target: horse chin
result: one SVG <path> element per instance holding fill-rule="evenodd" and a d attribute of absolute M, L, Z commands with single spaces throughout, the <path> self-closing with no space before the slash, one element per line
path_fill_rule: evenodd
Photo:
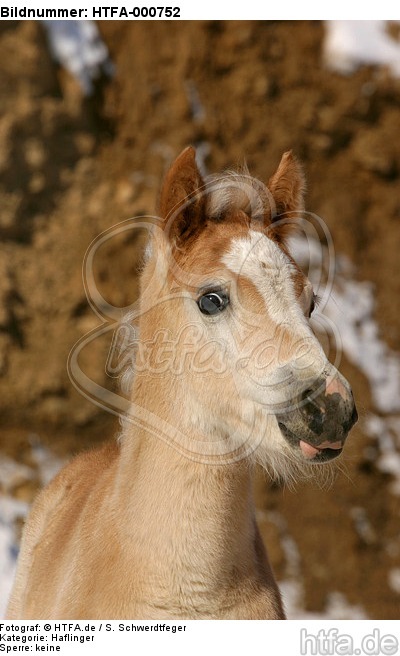
<path fill-rule="evenodd" d="M 331 461 L 338 457 L 343 452 L 343 441 L 334 442 L 322 441 L 317 445 L 312 445 L 308 439 L 293 433 L 284 423 L 278 422 L 281 433 L 290 447 L 295 453 L 297 457 L 311 465 L 317 465 L 326 463 Z"/>

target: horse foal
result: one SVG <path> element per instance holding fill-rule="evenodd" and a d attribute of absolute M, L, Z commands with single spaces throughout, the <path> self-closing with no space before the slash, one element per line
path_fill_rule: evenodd
<path fill-rule="evenodd" d="M 285 153 L 267 187 L 244 172 L 203 178 L 196 165 L 194 148 L 189 147 L 172 163 L 160 195 L 160 220 L 153 225 L 151 243 L 141 278 L 141 300 L 129 356 L 138 362 L 134 372 L 129 366 L 122 379 L 129 392 L 132 411 L 124 422 L 119 440 L 73 459 L 37 498 L 25 527 L 15 582 L 8 608 L 9 619 L 87 618 L 156 619 L 285 619 L 282 602 L 256 522 L 252 490 L 252 470 L 256 462 L 281 479 L 294 479 L 339 455 L 357 415 L 349 384 L 328 361 L 310 327 L 309 318 L 314 306 L 314 289 L 291 257 L 286 242 L 302 209 L 304 182 L 301 168 L 291 153 Z"/>

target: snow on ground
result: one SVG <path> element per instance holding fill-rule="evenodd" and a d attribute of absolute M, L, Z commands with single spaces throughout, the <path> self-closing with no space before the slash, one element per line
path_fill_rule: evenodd
<path fill-rule="evenodd" d="M 324 59 L 328 67 L 341 73 L 349 74 L 361 65 L 379 65 L 387 67 L 395 77 L 400 77 L 400 43 L 390 36 L 388 29 L 388 21 L 376 20 L 370 21 L 366 20 L 342 21 L 325 21 Z M 399 23 L 399 21 L 392 21 L 392 23 Z"/>
<path fill-rule="evenodd" d="M 276 511 L 266 512 L 261 510 L 256 513 L 259 521 L 266 519 L 277 527 L 285 559 L 285 579 L 278 581 L 288 619 L 303 619 L 307 620 L 322 619 L 368 619 L 362 606 L 352 606 L 343 594 L 337 591 L 332 591 L 328 597 L 325 608 L 322 612 L 309 613 L 304 610 L 304 588 L 300 554 L 296 544 L 289 532 L 286 520 L 282 514 Z M 396 581 L 395 572 L 392 578 Z"/>
<path fill-rule="evenodd" d="M 318 324 L 318 319 L 321 314 L 329 319 L 331 336 L 338 338 L 337 349 L 342 348 L 348 360 L 363 372 L 369 381 L 376 410 L 383 413 L 400 412 L 400 354 L 391 351 L 380 338 L 379 329 L 374 317 L 375 307 L 373 285 L 368 282 L 355 280 L 355 270 L 349 260 L 343 256 L 336 258 L 315 239 L 307 235 L 307 238 L 293 239 L 291 246 L 292 253 L 300 265 L 306 269 L 315 291 L 321 300 L 313 316 Z M 334 335 L 332 327 L 337 327 Z M 330 328 L 324 323 L 325 328 Z"/>
<path fill-rule="evenodd" d="M 391 474 L 394 480 L 390 485 L 390 489 L 392 493 L 400 496 L 400 416 L 387 416 L 381 417 L 371 413 L 366 417 L 365 424 L 365 429 L 368 435 L 378 440 L 380 453 L 376 464 L 380 470 L 386 473 Z"/>
<path fill-rule="evenodd" d="M 29 504 L 12 497 L 12 491 L 20 485 L 27 481 L 37 480 L 41 487 L 50 481 L 65 462 L 55 457 L 53 453 L 41 444 L 36 436 L 32 436 L 31 443 L 31 459 L 33 463 L 32 467 L 17 463 L 5 456 L 0 455 L 0 477 L 2 493 L 0 495 L 0 618 L 4 617 L 5 612 L 14 577 L 16 562 L 18 554 L 18 544 L 17 525 L 22 523 L 26 516 L 29 509 Z"/>
<path fill-rule="evenodd" d="M 357 281 L 351 278 L 354 272 L 349 262 L 342 260 L 346 263 L 345 270 L 339 271 L 336 276 L 333 290 L 324 312 L 338 328 L 342 342 L 343 350 L 349 361 L 359 368 L 369 381 L 375 407 L 377 411 L 384 413 L 400 412 L 400 354 L 390 350 L 380 337 L 379 328 L 374 317 L 375 309 L 375 303 L 372 284 L 364 281 Z"/>
<path fill-rule="evenodd" d="M 372 284 L 367 281 L 356 281 L 354 267 L 344 256 L 335 259 L 327 247 L 321 247 L 316 239 L 307 234 L 306 238 L 295 239 L 292 243 L 292 251 L 299 264 L 307 270 L 316 292 L 322 298 L 321 313 L 331 321 L 331 337 L 339 338 L 338 351 L 342 348 L 346 358 L 360 370 L 368 379 L 375 411 L 365 418 L 364 430 L 373 438 L 378 440 L 380 454 L 376 464 L 382 471 L 392 474 L 394 481 L 391 486 L 391 491 L 400 496 L 400 354 L 389 349 L 380 337 L 378 324 L 375 319 L 375 304 Z M 316 322 L 318 325 L 318 309 L 316 313 Z"/>
<path fill-rule="evenodd" d="M 313 235 L 312 230 L 306 228 L 303 237 L 293 240 L 292 251 L 295 258 L 307 273 L 321 301 L 320 307 L 315 313 L 317 331 L 319 322 L 318 313 L 330 320 L 322 324 L 336 344 L 336 355 L 342 350 L 348 360 L 364 374 L 369 382 L 374 409 L 364 420 L 364 429 L 367 435 L 374 439 L 378 447 L 378 456 L 374 449 L 372 455 L 377 468 L 393 477 L 388 489 L 395 495 L 400 495 L 400 354 L 389 349 L 380 337 L 379 328 L 375 318 L 375 306 L 373 285 L 369 282 L 356 280 L 356 273 L 351 263 L 344 257 L 335 257 L 331 245 L 323 247 Z M 339 593 L 332 593 L 323 616 L 327 618 L 346 619 L 363 619 L 365 614 L 361 607 L 352 608 Z M 293 619 L 300 617 L 313 619 L 301 612 L 301 575 L 287 580 L 281 586 L 287 599 L 288 615 Z M 356 530 L 365 542 L 373 542 L 376 536 L 364 508 L 354 507 L 350 512 Z M 400 569 L 393 569 L 389 574 L 389 585 L 396 591 L 400 589 Z"/>
<path fill-rule="evenodd" d="M 90 96 L 93 92 L 93 84 L 101 75 L 112 76 L 114 72 L 114 67 L 109 57 L 108 51 L 100 36 L 96 23 L 92 21 L 58 20 L 43 20 L 43 24 L 47 33 L 50 49 L 55 60 L 69 71 L 79 82 L 85 94 Z"/>
<path fill-rule="evenodd" d="M 325 37 L 323 49 L 323 56 L 328 68 L 348 75 L 361 65 L 375 65 L 387 67 L 394 76 L 400 77 L 400 43 L 390 35 L 388 28 L 390 22 L 396 25 L 399 21 L 366 20 L 340 21 L 325 21 Z M 109 57 L 108 51 L 100 36 L 95 21 L 75 21 L 53 20 L 42 22 L 47 33 L 50 47 L 54 59 L 74 75 L 81 85 L 85 94 L 90 95 L 93 91 L 93 82 L 102 75 L 112 76 L 115 68 Z M 190 79 L 185 88 L 196 120 L 203 120 L 204 113 L 197 90 Z"/>
<path fill-rule="evenodd" d="M 400 43 L 389 34 L 389 21 L 375 20 L 332 21 L 325 21 L 324 59 L 328 67 L 341 73 L 349 74 L 361 65 L 378 65 L 387 67 L 395 76 L 400 77 Z M 72 73 L 78 80 L 87 96 L 92 93 L 94 80 L 102 74 L 110 76 L 114 73 L 114 67 L 94 21 L 74 21 L 54 20 L 42 22 L 47 32 L 50 46 L 54 59 Z M 186 90 L 198 119 L 202 117 L 202 108 L 196 90 L 189 80 Z M 400 21 L 391 21 L 394 25 Z"/>
<path fill-rule="evenodd" d="M 15 571 L 16 560 L 18 552 L 16 531 L 15 526 L 17 522 L 23 520 L 27 513 L 28 509 L 28 504 L 11 498 L 4 495 L 0 495 L 0 618 L 4 616 L 8 598 L 10 593 Z"/>

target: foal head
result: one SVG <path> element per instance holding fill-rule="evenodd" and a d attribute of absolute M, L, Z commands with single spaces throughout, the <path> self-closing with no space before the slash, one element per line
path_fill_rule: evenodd
<path fill-rule="evenodd" d="M 326 462 L 340 454 L 349 430 L 358 418 L 349 384 L 328 361 L 309 324 L 315 298 L 311 284 L 298 267 L 287 249 L 286 240 L 303 206 L 304 179 L 300 166 L 291 153 L 285 153 L 267 187 L 244 172 L 203 179 L 195 162 L 195 150 L 189 147 L 181 153 L 168 172 L 161 193 L 160 207 L 163 229 L 155 230 L 151 251 L 142 276 L 143 310 L 139 328 L 141 339 L 154 345 L 156 332 L 162 329 L 175 347 L 175 365 L 165 372 L 162 385 L 167 381 L 173 411 L 182 430 L 203 437 L 209 444 L 222 440 L 228 453 L 241 457 L 251 454 L 275 473 L 289 476 L 306 465 Z"/>

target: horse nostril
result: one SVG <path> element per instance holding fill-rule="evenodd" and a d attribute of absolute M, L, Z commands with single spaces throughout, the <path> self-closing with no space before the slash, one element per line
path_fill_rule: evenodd
<path fill-rule="evenodd" d="M 324 414 L 323 409 L 313 396 L 316 393 L 311 389 L 306 389 L 301 395 L 301 400 L 300 411 L 312 431 L 317 434 L 321 434 L 323 429 L 324 419 Z"/>
<path fill-rule="evenodd" d="M 358 420 L 358 413 L 355 405 L 354 403 L 353 411 L 351 417 L 352 425 L 354 425 Z"/>

